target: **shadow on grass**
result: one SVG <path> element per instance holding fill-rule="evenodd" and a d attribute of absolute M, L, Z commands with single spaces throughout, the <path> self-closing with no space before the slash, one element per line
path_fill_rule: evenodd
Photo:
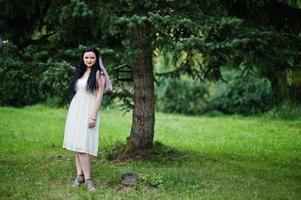
<path fill-rule="evenodd" d="M 203 159 L 207 160 L 203 154 L 195 152 L 179 150 L 174 147 L 169 146 L 161 143 L 157 141 L 155 141 L 152 147 L 145 149 L 133 149 L 130 145 L 122 143 L 118 143 L 108 147 L 104 150 L 100 152 L 99 159 L 104 159 L 110 163 L 128 162 L 137 160 L 150 162 L 159 163 L 162 165 L 166 164 L 169 165 L 172 163 L 186 163 L 193 160 L 199 159 L 199 160 Z"/>
<path fill-rule="evenodd" d="M 204 165 L 225 165 L 234 166 L 245 165 L 251 167 L 256 163 L 258 166 L 256 167 L 265 166 L 275 166 L 277 168 L 285 167 L 284 168 L 295 166 L 295 167 L 300 166 L 300 159 L 288 158 L 278 158 L 276 159 L 267 155 L 256 155 L 248 154 L 248 155 L 232 153 L 220 152 L 221 153 L 210 154 L 185 150 L 180 150 L 174 147 L 169 146 L 156 141 L 153 146 L 149 148 L 144 150 L 138 149 L 134 150 L 126 144 L 120 143 L 111 146 L 100 152 L 100 157 L 99 155 L 97 159 L 111 164 L 135 161 L 141 161 L 149 163 L 155 166 L 177 166 L 190 164 L 194 163 Z"/>

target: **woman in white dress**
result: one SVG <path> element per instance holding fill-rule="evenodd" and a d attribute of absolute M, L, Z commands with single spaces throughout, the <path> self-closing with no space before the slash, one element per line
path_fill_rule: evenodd
<path fill-rule="evenodd" d="M 81 55 L 80 62 L 75 72 L 72 85 L 75 94 L 72 100 L 69 108 L 65 127 L 63 147 L 67 149 L 75 152 L 76 170 L 77 168 L 77 176 L 74 181 L 74 186 L 79 186 L 84 183 L 85 183 L 89 191 L 96 189 L 95 185 L 91 178 L 91 156 L 97 156 L 98 148 L 99 120 L 100 122 L 99 110 L 104 92 L 105 80 L 104 74 L 99 65 L 99 53 L 96 48 L 88 47 L 84 49 Z"/>

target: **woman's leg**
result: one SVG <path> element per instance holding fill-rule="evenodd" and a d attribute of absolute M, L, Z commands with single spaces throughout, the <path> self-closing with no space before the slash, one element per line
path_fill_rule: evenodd
<path fill-rule="evenodd" d="M 77 176 L 74 181 L 73 183 L 73 187 L 77 187 L 81 185 L 81 184 L 85 182 L 85 177 L 84 179 L 83 171 L 80 161 L 79 157 L 79 153 L 77 151 L 75 154 L 76 167 L 77 171 Z"/>
<path fill-rule="evenodd" d="M 89 154 L 85 153 L 78 153 L 79 160 L 80 162 L 81 168 L 83 172 L 85 179 L 91 179 L 91 156 Z"/>
<path fill-rule="evenodd" d="M 90 155 L 86 153 L 79 153 L 79 158 L 84 175 L 85 178 L 85 182 L 88 190 L 94 190 L 97 188 L 91 179 L 91 155 Z"/>
<path fill-rule="evenodd" d="M 80 161 L 79 154 L 77 151 L 75 154 L 76 165 L 77 173 L 78 177 L 79 175 L 83 175 L 83 171 Z"/>

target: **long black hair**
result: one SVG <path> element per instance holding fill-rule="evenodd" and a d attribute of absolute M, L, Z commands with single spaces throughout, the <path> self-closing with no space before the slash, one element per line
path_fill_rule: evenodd
<path fill-rule="evenodd" d="M 84 63 L 84 54 L 87 52 L 91 52 L 95 53 L 96 57 L 96 61 L 94 65 L 92 65 L 90 74 L 87 81 L 87 90 L 93 93 L 99 88 L 98 83 L 96 78 L 96 74 L 98 70 L 101 71 L 101 69 L 99 65 L 99 52 L 96 48 L 92 47 L 86 47 L 82 52 L 80 57 L 80 61 L 75 71 L 73 78 L 71 82 L 71 96 L 75 96 L 74 95 L 76 91 L 76 83 L 78 79 L 82 77 L 85 72 L 87 68 L 87 67 Z"/>

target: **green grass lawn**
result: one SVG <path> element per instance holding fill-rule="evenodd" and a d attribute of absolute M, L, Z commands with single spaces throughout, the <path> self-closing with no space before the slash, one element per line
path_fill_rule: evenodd
<path fill-rule="evenodd" d="M 102 111 L 101 118 L 99 157 L 93 159 L 93 176 L 98 187 L 96 192 L 88 192 L 85 187 L 75 188 L 70 187 L 76 174 L 73 153 L 62 148 L 64 126 L 67 110 L 63 109 L 52 109 L 39 105 L 20 109 L 1 107 L 0 112 L 0 199 L 130 199 L 272 199 L 301 199 L 301 120 L 283 120 L 265 116 L 245 117 L 239 116 L 193 117 L 180 115 L 156 113 L 155 141 L 161 144 L 162 151 L 145 160 L 141 160 L 122 162 L 109 162 L 104 158 L 115 144 L 125 141 L 130 132 L 131 120 L 131 114 L 122 115 L 122 112 L 114 110 Z M 121 174 L 130 171 L 138 173 L 141 178 L 140 184 L 135 187 L 124 187 L 119 183 Z M 147 187 L 150 183 L 156 187 Z"/>

